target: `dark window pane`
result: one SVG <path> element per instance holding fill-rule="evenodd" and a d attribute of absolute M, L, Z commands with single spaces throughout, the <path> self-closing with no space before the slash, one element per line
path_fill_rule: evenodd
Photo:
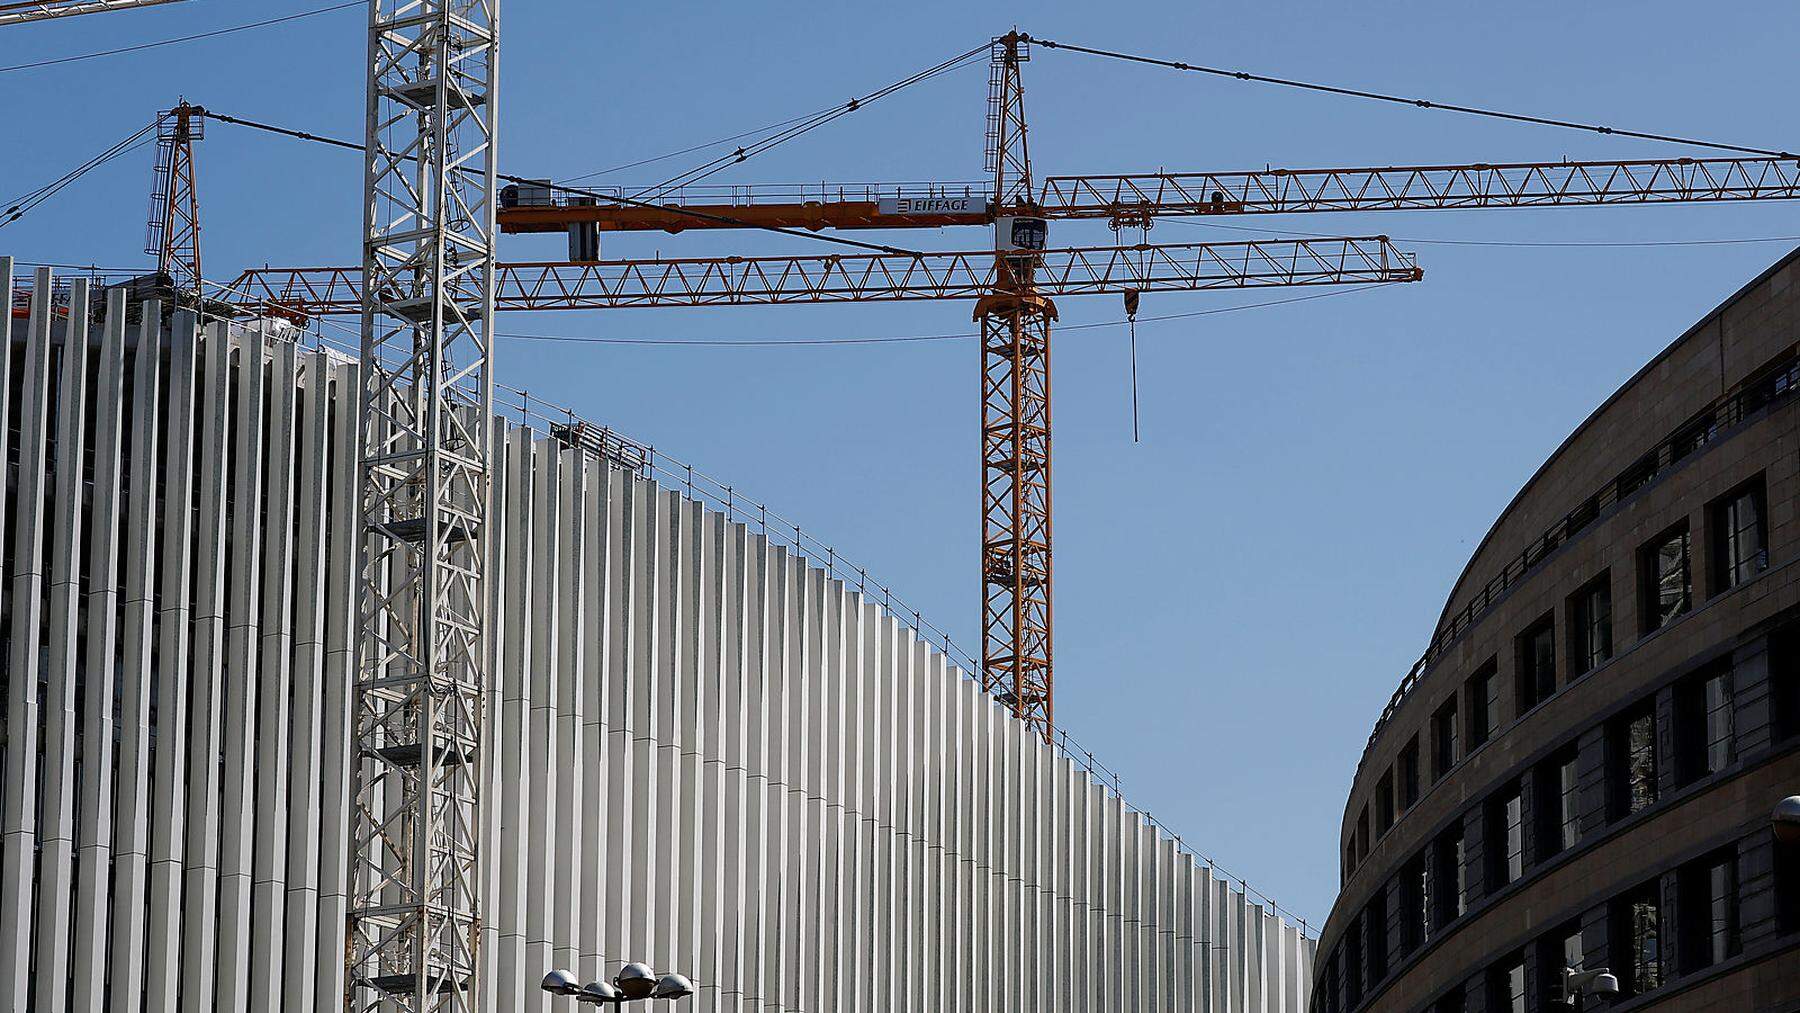
<path fill-rule="evenodd" d="M 1707 679 L 1704 688 L 1706 758 L 1708 773 L 1716 773 L 1729 766 L 1733 758 L 1734 721 L 1731 692 L 1731 673 L 1728 669 Z"/>
<path fill-rule="evenodd" d="M 1723 591 L 1741 584 L 1766 568 L 1768 564 L 1763 491 L 1760 480 L 1732 494 L 1714 505 L 1710 514 L 1713 531 L 1711 539 L 1716 590 Z"/>
<path fill-rule="evenodd" d="M 1643 554 L 1645 632 L 1655 631 L 1687 611 L 1691 607 L 1692 585 L 1689 557 L 1689 533 L 1684 525 L 1648 546 Z"/>
<path fill-rule="evenodd" d="M 1470 710 L 1469 721 L 1469 735 L 1471 748 L 1485 743 L 1501 723 L 1499 708 L 1499 689 L 1495 661 L 1490 661 L 1468 681 L 1468 693 Z"/>
<path fill-rule="evenodd" d="M 1628 893 L 1613 903 L 1612 913 L 1615 953 L 1612 965 L 1615 974 L 1619 975 L 1624 995 L 1636 995 L 1654 990 L 1662 985 L 1663 971 L 1661 937 L 1662 928 L 1656 883 L 1652 882 Z"/>
<path fill-rule="evenodd" d="M 1736 863 L 1734 857 L 1714 862 L 1707 870 L 1709 931 L 1710 955 L 1713 963 L 1721 962 L 1739 952 L 1739 934 L 1737 893 L 1738 887 Z"/>
<path fill-rule="evenodd" d="M 1573 675 L 1585 674 L 1610 659 L 1613 652 L 1610 577 L 1603 576 L 1571 598 L 1570 623 L 1572 644 L 1571 658 Z"/>
<path fill-rule="evenodd" d="M 1526 1013 L 1524 962 L 1522 956 L 1516 955 L 1489 971 L 1489 999 L 1488 1008 L 1491 1013 Z"/>
<path fill-rule="evenodd" d="M 1400 755 L 1398 771 L 1400 802 L 1402 809 L 1409 809 L 1418 801 L 1420 788 L 1419 773 L 1419 745 L 1417 735 L 1407 742 Z"/>
<path fill-rule="evenodd" d="M 1434 775 L 1439 780 L 1453 767 L 1459 758 L 1456 704 L 1453 698 L 1434 715 L 1435 764 Z"/>
<path fill-rule="evenodd" d="M 1625 817 L 1654 805 L 1659 797 L 1658 773 L 1654 710 L 1645 708 L 1614 723 L 1609 730 L 1608 756 L 1611 769 L 1609 788 L 1611 815 L 1616 819 Z"/>
<path fill-rule="evenodd" d="M 1517 707 L 1519 713 L 1523 713 L 1554 693 L 1556 684 L 1554 623 L 1547 618 L 1520 636 L 1517 642 Z"/>
<path fill-rule="evenodd" d="M 1489 872 L 1487 885 L 1490 891 L 1518 880 L 1523 872 L 1523 838 L 1521 822 L 1522 808 L 1520 791 L 1517 785 L 1513 785 L 1505 793 L 1490 800 L 1486 822 L 1486 855 Z"/>
<path fill-rule="evenodd" d="M 1538 766 L 1534 806 L 1537 817 L 1536 859 L 1540 861 L 1575 845 L 1578 836 L 1579 818 L 1577 807 L 1576 754 L 1572 748 L 1557 752 Z"/>

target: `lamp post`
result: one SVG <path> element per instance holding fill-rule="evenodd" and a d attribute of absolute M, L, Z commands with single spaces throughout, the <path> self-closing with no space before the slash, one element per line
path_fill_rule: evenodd
<path fill-rule="evenodd" d="M 551 970 L 540 983 L 543 990 L 551 994 L 573 997 L 579 1002 L 595 1004 L 619 1004 L 644 999 L 674 1000 L 693 995 L 694 988 L 690 980 L 681 974 L 671 973 L 659 976 L 646 964 L 634 962 L 623 966 L 610 982 L 602 978 L 582 986 L 573 973 L 565 970 Z"/>

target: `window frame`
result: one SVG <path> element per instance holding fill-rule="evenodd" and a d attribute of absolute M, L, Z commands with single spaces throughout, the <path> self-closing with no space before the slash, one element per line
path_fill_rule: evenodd
<path fill-rule="evenodd" d="M 1523 878 L 1526 861 L 1524 842 L 1523 785 L 1518 781 L 1513 781 L 1497 791 L 1487 799 L 1485 807 L 1483 844 L 1487 867 L 1484 886 L 1489 895 Z"/>
<path fill-rule="evenodd" d="M 1688 519 L 1684 518 L 1658 534 L 1639 548 L 1640 594 L 1640 632 L 1645 635 L 1659 631 L 1693 610 L 1694 590 L 1691 534 Z M 1665 614 L 1663 585 L 1664 576 L 1661 564 L 1663 547 L 1680 542 L 1679 571 L 1682 586 L 1678 606 Z"/>
<path fill-rule="evenodd" d="M 1503 723 L 1500 710 L 1497 657 L 1492 657 L 1465 681 L 1465 690 L 1469 700 L 1467 720 L 1469 749 L 1474 750 L 1487 742 Z"/>
<path fill-rule="evenodd" d="M 1568 655 L 1569 668 L 1568 679 L 1573 680 L 1582 677 L 1611 660 L 1615 649 L 1613 630 L 1613 607 L 1610 570 L 1606 570 L 1569 596 L 1566 604 L 1569 634 Z"/>
<path fill-rule="evenodd" d="M 1661 801 L 1661 769 L 1665 759 L 1659 755 L 1657 719 L 1653 700 L 1646 700 L 1624 711 L 1608 723 L 1606 736 L 1608 813 L 1610 822 L 1617 822 L 1654 807 Z M 1634 791 L 1633 771 L 1639 757 L 1648 755 L 1647 796 L 1640 802 L 1640 795 Z M 1633 743 L 1639 724 L 1647 729 L 1642 746 Z"/>
<path fill-rule="evenodd" d="M 1419 736 L 1415 733 L 1401 750 L 1396 764 L 1397 790 L 1397 800 L 1402 812 L 1409 811 L 1417 804 L 1421 796 Z"/>
<path fill-rule="evenodd" d="M 1677 949 L 1681 973 L 1685 974 L 1706 969 L 1733 958 L 1742 952 L 1741 867 L 1735 847 L 1729 846 L 1709 853 L 1682 865 L 1676 872 L 1678 897 L 1679 943 Z"/>
<path fill-rule="evenodd" d="M 1452 770 L 1461 759 L 1460 746 L 1457 732 L 1458 704 L 1454 695 L 1434 711 L 1431 723 L 1434 767 L 1433 774 L 1433 783 L 1440 781 Z"/>
<path fill-rule="evenodd" d="M 1622 998 L 1647 994 L 1661 988 L 1667 981 L 1667 948 L 1664 944 L 1665 930 L 1659 880 L 1652 880 L 1617 895 L 1608 905 L 1609 929 L 1609 966 L 1620 982 Z M 1654 955 L 1648 955 L 1639 933 L 1638 915 L 1641 908 L 1648 908 L 1653 917 L 1651 930 L 1656 942 Z M 1655 979 L 1647 984 L 1644 979 L 1647 975 Z"/>
<path fill-rule="evenodd" d="M 1488 969 L 1486 976 L 1488 1013 L 1523 1013 L 1530 1008 L 1529 991 L 1527 987 L 1526 962 L 1524 951 L 1518 950 L 1506 955 Z"/>
<path fill-rule="evenodd" d="M 1556 694 L 1557 686 L 1557 662 L 1555 618 L 1553 612 L 1536 620 L 1515 638 L 1515 717 L 1523 715 Z"/>
<path fill-rule="evenodd" d="M 1763 477 L 1761 473 L 1708 504 L 1709 550 L 1712 580 L 1711 595 L 1721 594 L 1740 586 L 1768 569 L 1770 561 L 1768 542 L 1768 515 L 1766 491 Z M 1738 511 L 1747 502 L 1755 514 L 1746 526 Z M 1740 543 L 1747 531 L 1755 534 L 1755 546 L 1747 549 Z"/>
<path fill-rule="evenodd" d="M 1536 823 L 1533 860 L 1540 862 L 1575 846 L 1580 840 L 1579 782 L 1578 751 L 1574 745 L 1568 745 L 1551 754 L 1534 768 L 1534 819 Z M 1554 807 L 1545 803 L 1555 800 Z"/>

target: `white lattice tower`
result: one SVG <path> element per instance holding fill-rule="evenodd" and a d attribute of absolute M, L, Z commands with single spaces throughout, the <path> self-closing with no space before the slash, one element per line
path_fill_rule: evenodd
<path fill-rule="evenodd" d="M 354 712 L 355 781 L 353 794 L 347 1008 L 468 1011 L 478 1006 L 482 736 L 490 652 L 486 580 L 493 392 L 489 327 L 493 307 L 497 0 L 371 0 L 366 150 L 360 473 L 364 538 Z"/>

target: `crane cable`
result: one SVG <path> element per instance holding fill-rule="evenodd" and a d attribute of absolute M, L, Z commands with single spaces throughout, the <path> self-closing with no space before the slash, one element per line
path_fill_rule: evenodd
<path fill-rule="evenodd" d="M 40 68 L 135 52 L 201 40 L 282 24 L 351 8 L 366 6 L 366 0 L 350 0 L 346 2 L 287 15 L 184 36 L 162 39 L 111 49 L 0 67 L 0 74 Z"/>
<path fill-rule="evenodd" d="M 976 57 L 989 51 L 992 43 L 984 43 L 938 64 L 839 105 L 804 118 L 797 124 L 771 136 L 717 157 L 651 186 L 639 190 L 632 196 L 654 195 L 697 182 L 851 113 L 905 88 L 958 68 Z"/>
<path fill-rule="evenodd" d="M 1496 110 L 1277 77 L 1101 49 L 1027 36 L 1023 40 L 1043 47 L 1190 72 L 1312 91 L 1525 123 L 1571 129 L 1629 138 L 1680 144 L 1723 151 L 1788 159 L 1795 157 L 1792 152 L 1737 145 Z"/>
<path fill-rule="evenodd" d="M 672 205 L 667 205 L 503 173 L 496 173 L 496 178 L 518 184 L 543 187 L 561 192 L 629 206 L 651 208 L 679 215 L 737 227 L 761 230 L 886 254 L 916 257 L 923 255 L 917 251 L 784 227 L 746 222 L 726 216 Z M 196 107 L 197 114 L 216 121 L 357 152 L 365 151 L 362 144 L 220 113 L 207 108 Z M 473 170 L 463 170 L 471 175 L 479 175 Z"/>
<path fill-rule="evenodd" d="M 114 159 L 141 146 L 151 140 L 147 135 L 155 131 L 163 118 L 159 115 L 147 125 L 104 150 L 53 181 L 25 194 L 11 202 L 0 215 L 0 228 L 10 225 L 88 173 Z"/>

